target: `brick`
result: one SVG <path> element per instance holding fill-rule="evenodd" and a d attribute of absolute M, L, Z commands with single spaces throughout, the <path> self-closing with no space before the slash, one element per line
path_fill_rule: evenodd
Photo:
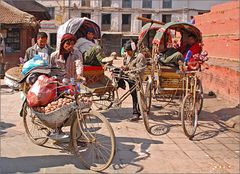
<path fill-rule="evenodd" d="M 233 0 L 233 1 L 221 4 L 216 5 L 211 8 L 211 11 L 217 12 L 215 11 L 221 11 L 230 10 L 235 8 L 239 8 L 239 1 L 237 0 Z"/>
<path fill-rule="evenodd" d="M 204 37 L 203 40 L 204 46 L 204 50 L 207 50 L 210 57 L 216 57 L 226 59 L 230 60 L 229 59 L 237 61 L 239 60 L 240 51 L 239 50 L 240 45 L 239 43 L 239 39 L 232 38 L 216 37 Z"/>

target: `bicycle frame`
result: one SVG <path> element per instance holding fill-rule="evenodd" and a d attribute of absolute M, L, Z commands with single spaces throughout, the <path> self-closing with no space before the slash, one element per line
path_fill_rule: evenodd
<path fill-rule="evenodd" d="M 112 79 L 115 85 L 114 86 L 114 92 L 115 92 L 117 97 L 116 100 L 113 101 L 113 104 L 117 105 L 121 105 L 124 100 L 135 90 L 140 90 L 141 84 L 140 75 L 138 74 L 137 76 L 132 79 L 128 77 L 122 77 L 114 75 L 112 75 L 112 78 L 114 79 Z M 119 98 L 119 94 L 117 88 L 117 77 L 118 79 L 129 80 L 129 79 L 135 81 L 135 84 L 120 97 Z"/>
<path fill-rule="evenodd" d="M 196 102 L 196 94 L 197 82 L 198 78 L 197 73 L 199 71 L 186 71 L 185 73 L 184 71 L 183 78 L 183 85 L 182 90 L 185 92 L 184 95 L 185 96 L 190 93 L 191 94 L 193 95 L 194 103 Z"/>

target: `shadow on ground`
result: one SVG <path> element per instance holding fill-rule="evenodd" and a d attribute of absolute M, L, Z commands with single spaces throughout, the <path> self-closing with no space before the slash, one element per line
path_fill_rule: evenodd
<path fill-rule="evenodd" d="M 18 158 L 2 157 L 0 159 L 0 171 L 3 173 L 14 173 L 21 172 L 26 173 L 39 172 L 43 168 L 61 167 L 65 165 L 72 164 L 77 168 L 88 171 L 81 163 L 80 159 L 70 154 L 65 155 L 52 155 L 38 156 L 16 157 Z M 149 147 L 153 144 L 162 144 L 162 142 L 160 141 L 150 139 L 138 138 L 120 137 L 116 137 L 117 151 L 114 160 L 109 169 L 113 168 L 115 170 L 123 170 L 127 168 L 128 171 L 130 166 L 134 172 L 139 172 L 143 170 L 143 166 L 136 164 L 136 162 L 147 159 L 151 155 L 148 151 Z M 66 149 L 64 150 L 62 149 L 61 153 L 66 153 Z M 138 147 L 135 147 L 137 143 Z"/>
<path fill-rule="evenodd" d="M 8 132 L 4 131 L 6 129 L 17 125 L 10 123 L 0 122 L 0 136 Z"/>
<path fill-rule="evenodd" d="M 0 160 L 0 171 L 3 173 L 14 173 L 21 172 L 26 173 L 39 172 L 41 168 L 48 168 L 62 166 L 69 164 L 73 164 L 78 168 L 84 169 L 84 168 L 78 160 L 74 156 L 70 155 L 49 155 L 45 156 L 35 156 L 19 157 L 15 158 L 5 157 L 1 157 Z"/>

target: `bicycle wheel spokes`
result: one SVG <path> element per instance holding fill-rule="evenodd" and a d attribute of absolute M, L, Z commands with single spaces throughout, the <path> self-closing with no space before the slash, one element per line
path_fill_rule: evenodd
<path fill-rule="evenodd" d="M 83 114 L 83 118 L 80 122 L 80 128 L 77 123 L 77 119 L 74 121 L 72 129 L 73 146 L 77 155 L 83 162 L 86 167 L 92 170 L 97 171 L 101 171 L 107 168 L 111 163 L 113 159 L 115 152 L 115 137 L 112 129 L 108 121 L 101 114 L 93 112 Z"/>
<path fill-rule="evenodd" d="M 189 94 L 184 98 L 181 111 L 181 116 L 182 124 L 185 135 L 191 138 L 193 137 L 196 131 L 198 118 L 197 109 L 195 105 L 193 96 L 190 94 Z"/>
<path fill-rule="evenodd" d="M 47 137 L 50 133 L 50 132 L 41 122 L 37 117 L 31 110 L 27 105 L 28 104 L 24 104 L 23 108 L 24 110 L 23 120 L 25 129 L 26 132 L 28 137 L 29 137 L 32 142 L 38 145 L 42 145 L 46 143 L 48 139 L 48 137 Z"/>
<path fill-rule="evenodd" d="M 113 91 L 109 91 L 99 96 L 93 96 L 93 102 L 95 106 L 99 109 L 104 110 L 109 109 L 111 107 L 112 103 L 114 100 L 114 93 Z"/>
<path fill-rule="evenodd" d="M 146 130 L 150 133 L 151 133 L 150 128 L 148 113 L 146 101 L 144 97 L 144 94 L 142 90 L 138 91 L 137 90 L 138 103 L 141 115 L 143 119 Z"/>
<path fill-rule="evenodd" d="M 198 78 L 196 88 L 196 105 L 198 113 L 198 115 L 200 114 L 202 110 L 204 97 L 202 84 L 200 80 Z"/>

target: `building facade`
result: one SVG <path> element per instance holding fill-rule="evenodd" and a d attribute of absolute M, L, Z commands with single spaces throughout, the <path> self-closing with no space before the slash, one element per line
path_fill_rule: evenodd
<path fill-rule="evenodd" d="M 20 10 L 9 4 L 3 1 L 0 1 L 0 9 L 1 13 L 0 18 L 0 30 L 1 42 L 3 47 L 1 48 L 2 54 L 0 54 L 0 65 L 5 64 L 7 69 L 18 65 L 19 63 L 19 57 L 23 57 L 25 54 L 26 49 L 31 46 L 32 46 L 32 41 L 33 35 L 37 33 L 39 28 L 39 24 L 34 16 L 30 14 Z M 1 76 L 4 72 L 0 66 Z"/>
<path fill-rule="evenodd" d="M 101 27 L 103 39 L 103 43 L 108 47 L 108 52 L 115 51 L 119 52 L 119 47 L 121 47 L 126 40 L 131 39 L 136 40 L 141 28 L 144 24 L 144 22 L 136 19 L 141 16 L 164 22 L 177 21 L 189 21 L 191 16 L 202 14 L 209 11 L 212 5 L 225 2 L 230 0 L 156 0 L 36 0 L 40 3 L 47 7 L 52 17 L 52 20 L 41 23 L 41 29 L 50 34 L 50 44 L 54 46 L 57 28 L 68 19 L 74 17 L 87 17 L 93 20 Z M 114 50 L 115 47 L 118 50 Z"/>

